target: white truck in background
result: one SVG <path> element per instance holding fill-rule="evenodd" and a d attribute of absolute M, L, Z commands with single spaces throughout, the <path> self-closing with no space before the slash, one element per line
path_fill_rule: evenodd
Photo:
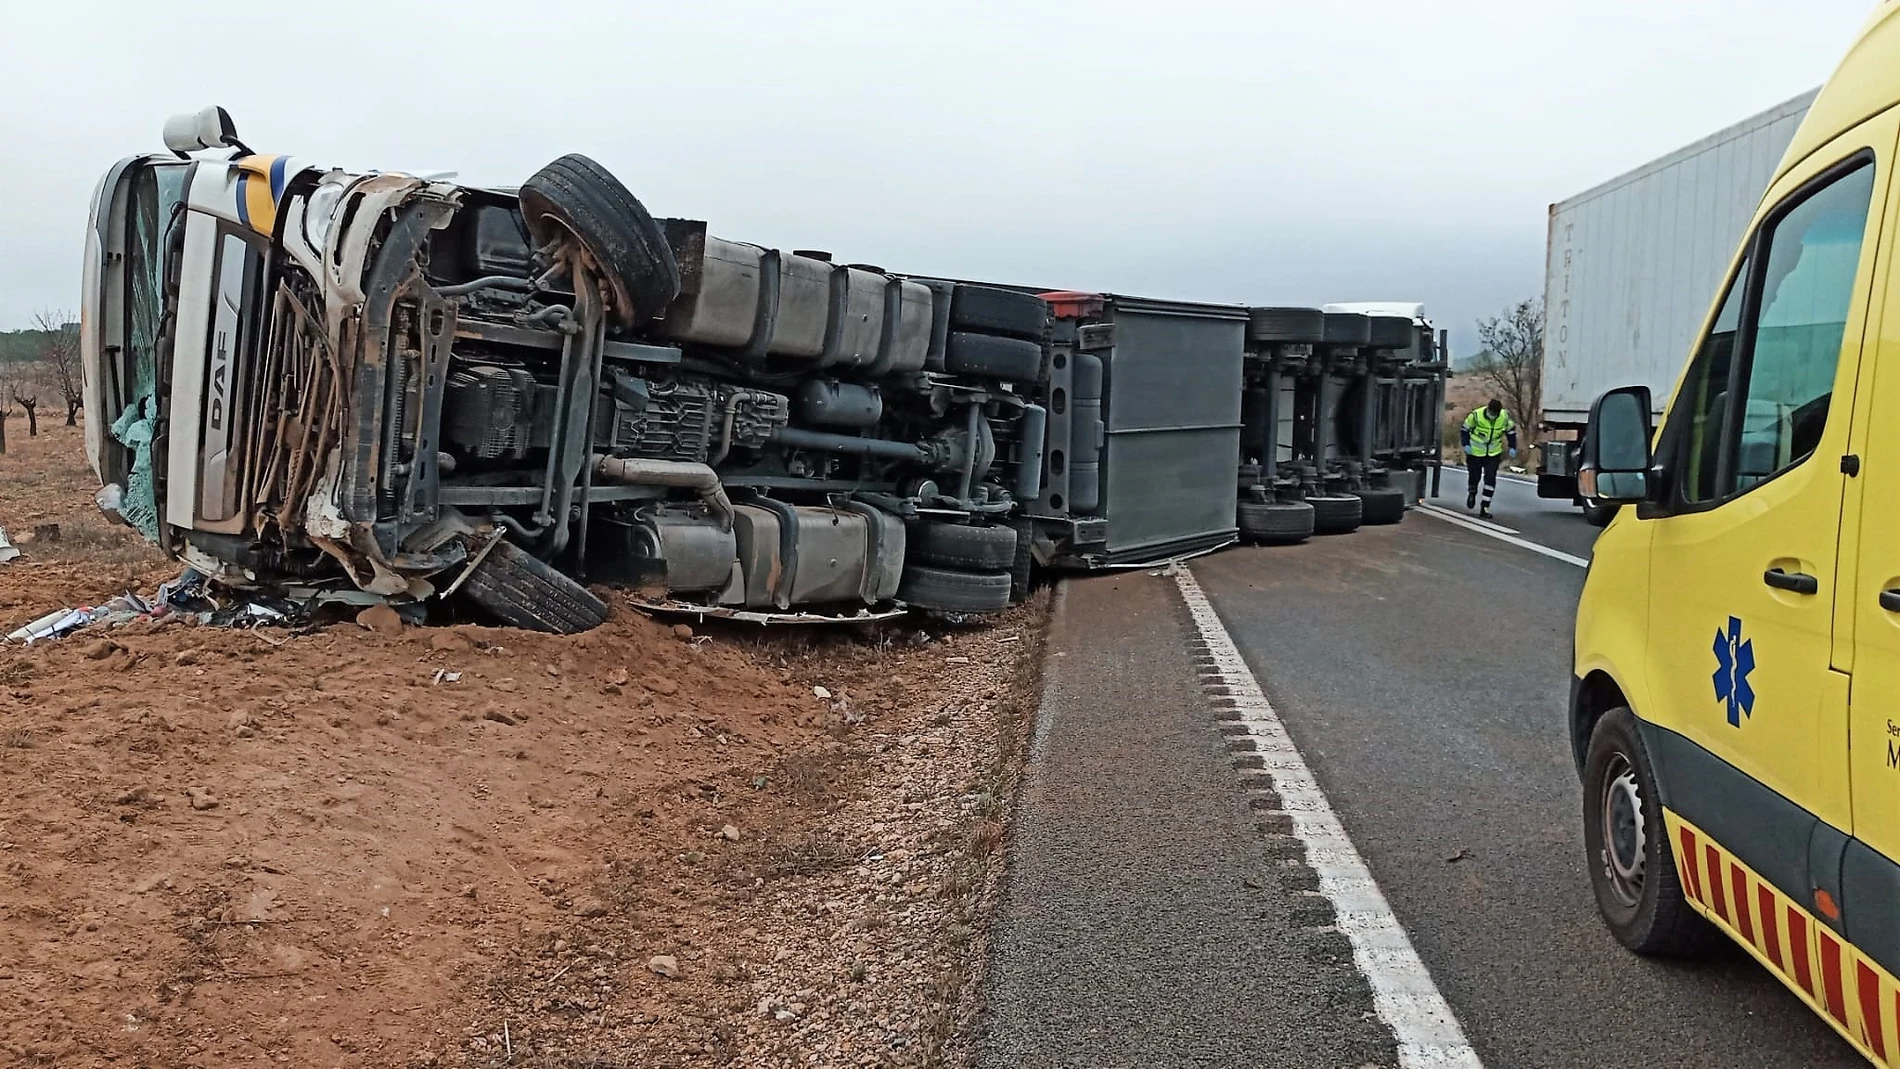
<path fill-rule="evenodd" d="M 1610 388 L 1634 384 L 1649 386 L 1659 416 L 1708 311 L 1709 294 L 1719 292 L 1735 248 L 1777 166 L 1818 91 L 1813 90 L 1549 208 L 1545 302 L 1547 320 L 1542 374 L 1544 442 L 1539 448 L 1538 496 L 1583 502 L 1576 491 L 1580 444 L 1593 400 Z M 1585 509 L 1594 522 L 1606 522 L 1610 511 Z"/>

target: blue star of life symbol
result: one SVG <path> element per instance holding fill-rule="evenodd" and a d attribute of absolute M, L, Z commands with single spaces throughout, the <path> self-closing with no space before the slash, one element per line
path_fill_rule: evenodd
<path fill-rule="evenodd" d="M 1726 631 L 1717 630 L 1713 647 L 1718 666 L 1713 678 L 1716 701 L 1726 703 L 1728 723 L 1739 728 L 1742 715 L 1751 716 L 1756 695 L 1748 678 L 1756 666 L 1752 640 L 1744 641 L 1742 637 L 1742 620 L 1730 616 Z"/>

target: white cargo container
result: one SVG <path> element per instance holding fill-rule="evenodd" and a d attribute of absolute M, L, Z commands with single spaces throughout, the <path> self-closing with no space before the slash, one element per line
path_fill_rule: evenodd
<path fill-rule="evenodd" d="M 1816 93 L 1811 91 L 1550 208 L 1545 299 L 1547 317 L 1543 374 L 1543 421 L 1552 429 L 1580 435 L 1594 399 L 1611 387 L 1648 384 L 1659 408 L 1665 403 L 1749 221 Z M 1552 440 L 1540 448 L 1540 496 L 1575 499 L 1576 442 Z"/>

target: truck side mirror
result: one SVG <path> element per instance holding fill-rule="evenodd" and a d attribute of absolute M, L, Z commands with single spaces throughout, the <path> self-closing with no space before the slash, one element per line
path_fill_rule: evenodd
<path fill-rule="evenodd" d="M 1612 390 L 1599 397 L 1593 404 L 1583 445 L 1578 482 L 1580 495 L 1597 505 L 1634 503 L 1647 500 L 1650 490 L 1652 457 L 1651 394 L 1646 386 L 1631 386 Z"/>
<path fill-rule="evenodd" d="M 231 147 L 248 154 L 249 150 L 238 140 L 233 122 L 228 112 L 221 107 L 211 106 L 194 113 L 174 115 L 164 124 L 163 137 L 166 147 L 181 158 L 202 150 Z"/>

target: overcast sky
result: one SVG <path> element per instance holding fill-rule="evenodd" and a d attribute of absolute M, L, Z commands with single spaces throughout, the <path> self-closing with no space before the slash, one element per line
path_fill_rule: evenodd
<path fill-rule="evenodd" d="M 82 231 L 95 178 L 119 156 L 155 150 L 167 114 L 222 103 L 251 147 L 351 167 L 458 169 L 467 179 L 514 183 L 561 152 L 587 152 L 618 173 L 655 214 L 705 218 L 721 236 L 775 246 L 832 249 L 840 258 L 912 272 L 1247 304 L 1419 299 L 1468 355 L 1474 319 L 1541 292 L 1547 205 L 1820 84 L 1873 6 L 1871 0 L 1480 0 L 1323 2 L 829 2 L 388 0 L 290 4 L 71 1 L 9 5 L 0 45 L 0 175 L 0 329 L 25 325 L 34 309 L 78 306 Z"/>

